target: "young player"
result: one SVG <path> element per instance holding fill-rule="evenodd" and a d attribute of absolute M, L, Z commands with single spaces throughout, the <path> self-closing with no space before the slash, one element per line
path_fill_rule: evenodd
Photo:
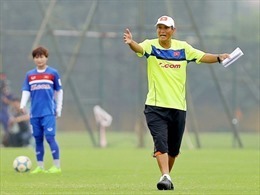
<path fill-rule="evenodd" d="M 61 173 L 60 160 L 60 152 L 59 147 L 55 139 L 56 131 L 56 118 L 61 116 L 63 97 L 63 93 L 61 81 L 59 74 L 57 70 L 47 65 L 48 55 L 48 50 L 43 47 L 38 47 L 32 51 L 32 55 L 36 68 L 31 70 L 27 72 L 23 85 L 22 90 L 22 96 L 20 104 L 20 108 L 24 109 L 30 97 L 31 101 L 30 122 L 32 126 L 33 136 L 35 140 L 36 148 L 35 146 L 37 162 L 38 166 L 30 173 L 42 173 L 46 172 L 51 173 Z M 44 137 L 48 143 L 50 147 L 53 159 L 54 164 L 49 170 L 45 171 L 44 166 Z"/>
<path fill-rule="evenodd" d="M 158 190 L 173 190 L 174 188 L 171 179 L 170 174 L 179 151 L 185 126 L 186 114 L 186 99 L 185 97 L 186 69 L 188 62 L 205 63 L 213 63 L 220 62 L 229 57 L 229 54 L 209 54 L 194 48 L 186 42 L 177 40 L 172 38 L 176 30 L 174 20 L 168 16 L 161 16 L 156 23 L 156 29 L 158 38 L 154 39 L 146 40 L 141 43 L 137 43 L 132 39 L 132 35 L 129 29 L 126 29 L 124 36 L 124 42 L 140 57 L 144 56 L 147 58 L 148 92 L 144 111 L 149 129 L 153 138 L 154 144 L 154 156 L 157 160 L 158 165 L 161 172 L 161 176 L 157 185 Z"/>

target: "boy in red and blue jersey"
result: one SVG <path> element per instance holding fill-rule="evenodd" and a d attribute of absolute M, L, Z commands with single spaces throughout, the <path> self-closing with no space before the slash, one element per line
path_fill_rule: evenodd
<path fill-rule="evenodd" d="M 32 55 L 34 63 L 35 63 L 37 67 L 27 72 L 23 85 L 22 90 L 22 96 L 20 106 L 21 109 L 24 109 L 30 97 L 31 103 L 30 118 L 30 122 L 32 126 L 32 132 L 34 139 L 35 137 L 37 165 L 38 165 L 35 170 L 30 173 L 41 173 L 45 172 L 52 173 L 61 173 L 60 162 L 60 158 L 59 147 L 55 139 L 56 131 L 56 117 L 60 117 L 62 108 L 63 94 L 62 86 L 60 76 L 57 70 L 47 65 L 48 55 L 48 50 L 43 47 L 38 47 L 32 51 Z M 49 144 L 51 151 L 54 165 L 47 171 L 45 171 L 44 166 L 44 137 Z"/>

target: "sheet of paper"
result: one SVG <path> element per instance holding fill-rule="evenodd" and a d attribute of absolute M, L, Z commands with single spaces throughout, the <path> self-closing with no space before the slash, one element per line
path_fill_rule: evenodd
<path fill-rule="evenodd" d="M 244 55 L 244 54 L 240 48 L 238 47 L 230 54 L 230 58 L 228 58 L 222 61 L 221 64 L 225 67 L 229 66 L 230 65 L 243 55 Z"/>

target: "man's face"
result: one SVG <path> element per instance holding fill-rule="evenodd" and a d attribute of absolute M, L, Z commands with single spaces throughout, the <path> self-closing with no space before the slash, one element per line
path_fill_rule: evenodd
<path fill-rule="evenodd" d="M 37 55 L 39 56 L 35 56 L 33 59 L 35 64 L 36 64 L 37 68 L 42 69 L 44 69 L 47 64 L 47 62 L 48 58 L 46 56 L 42 55 Z"/>
<path fill-rule="evenodd" d="M 166 41 L 171 39 L 173 34 L 175 31 L 176 30 L 171 27 L 169 27 L 163 24 L 158 24 L 157 27 L 157 35 L 160 41 Z"/>

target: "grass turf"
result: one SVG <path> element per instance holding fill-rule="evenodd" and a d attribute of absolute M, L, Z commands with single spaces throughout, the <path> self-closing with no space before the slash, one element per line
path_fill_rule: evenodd
<path fill-rule="evenodd" d="M 177 159 L 172 173 L 171 174 L 175 187 L 175 191 L 158 191 L 155 187 L 160 175 L 157 165 L 156 160 L 152 158 L 152 143 L 149 135 L 146 136 L 146 148 L 136 148 L 137 139 L 134 134 L 128 133 L 108 133 L 107 135 L 109 144 L 107 148 L 93 148 L 89 140 L 88 135 L 84 132 L 77 133 L 59 133 L 58 136 L 61 152 L 62 166 L 62 174 L 42 174 L 32 175 L 28 173 L 18 173 L 13 170 L 12 163 L 16 156 L 23 155 L 27 155 L 33 161 L 33 169 L 36 165 L 33 148 L 1 148 L 0 171 L 1 186 L 0 191 L 0 195 L 11 194 L 73 194 L 77 195 L 84 194 L 170 194 L 215 194 L 258 195 L 260 191 L 259 186 L 260 179 L 259 172 L 259 134 L 249 135 L 251 134 L 242 135 L 244 145 L 244 149 L 232 148 L 232 136 L 229 134 L 201 134 L 202 145 L 202 149 L 188 149 L 187 145 L 184 137 L 181 155 Z M 46 145 L 45 165 L 47 169 L 52 165 L 50 152 L 48 146 Z"/>

